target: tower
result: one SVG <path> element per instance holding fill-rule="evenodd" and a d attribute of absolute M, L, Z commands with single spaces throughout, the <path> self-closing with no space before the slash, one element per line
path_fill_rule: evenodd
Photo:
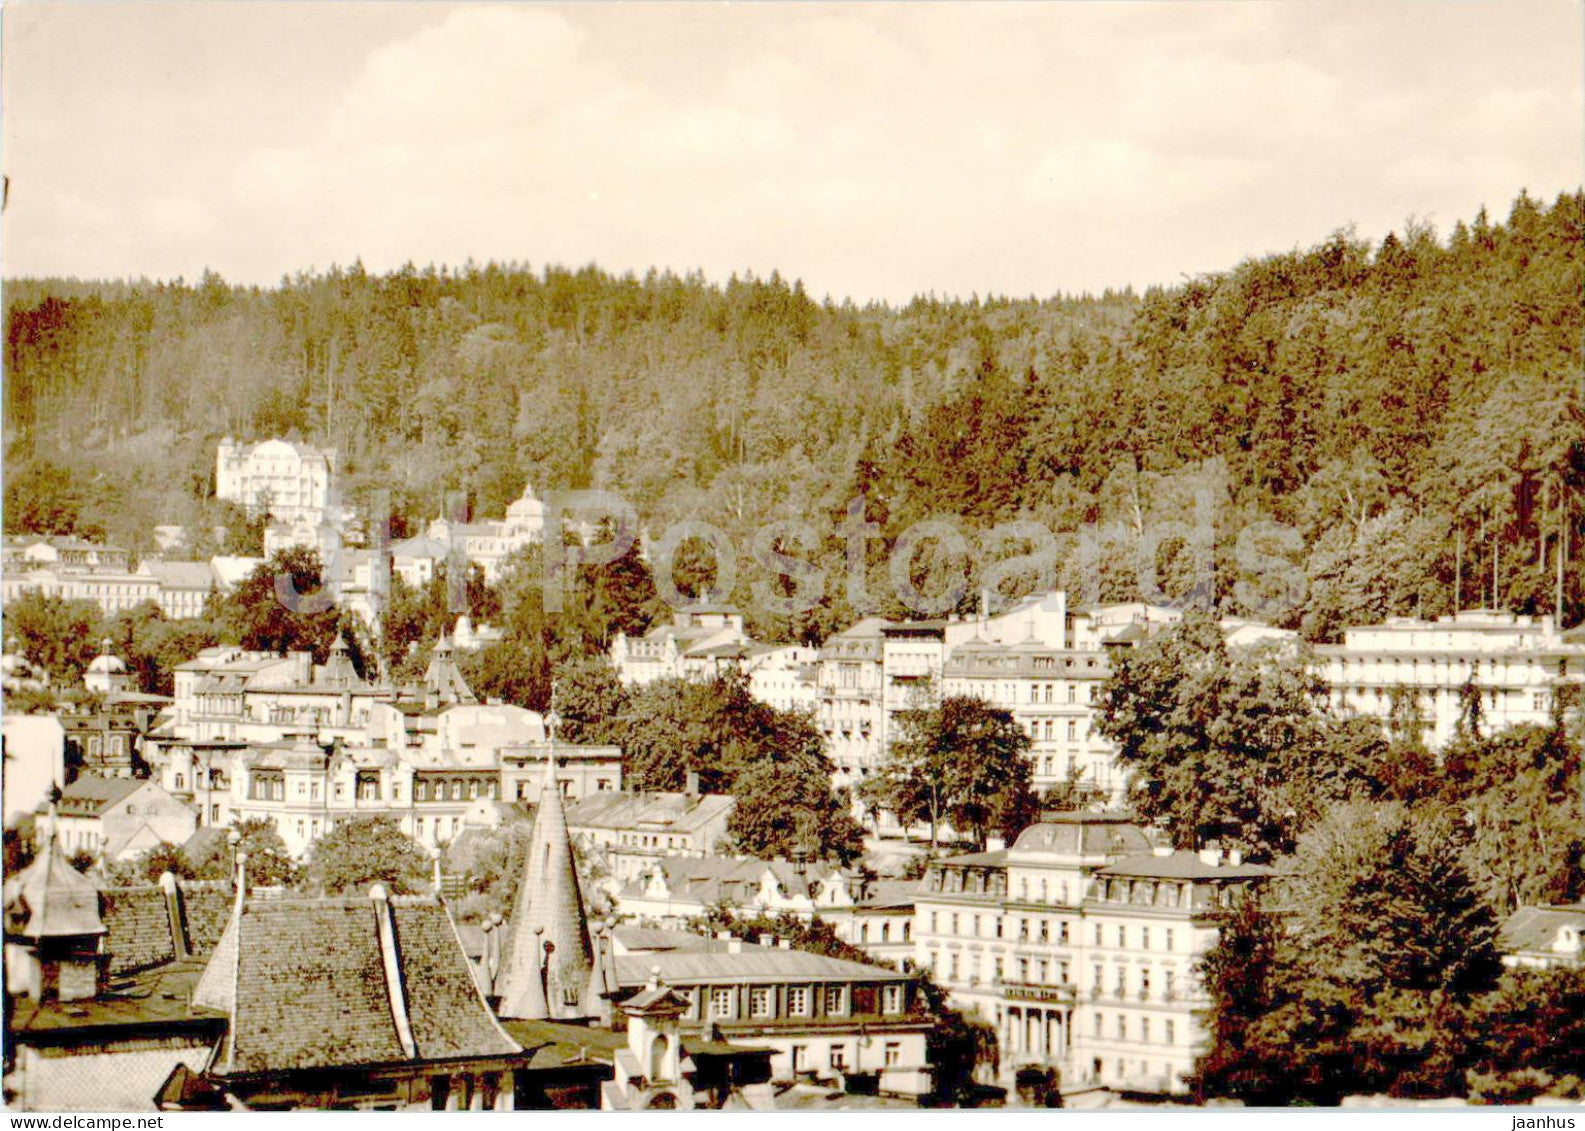
<path fill-rule="evenodd" d="M 583 900 L 568 833 L 553 748 L 547 757 L 546 772 L 503 953 L 501 973 L 496 983 L 500 998 L 500 1016 L 518 1019 L 567 1019 L 593 1016 L 597 1005 L 587 1001 L 593 966 L 593 956 Z"/>

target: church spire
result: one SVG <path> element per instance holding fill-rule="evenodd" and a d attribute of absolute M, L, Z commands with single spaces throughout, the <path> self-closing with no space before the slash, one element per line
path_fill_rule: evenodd
<path fill-rule="evenodd" d="M 594 1009 L 586 1000 L 594 957 L 568 830 L 552 742 L 548 745 L 545 776 L 507 936 L 499 982 L 500 1016 L 522 1019 L 590 1017 Z"/>

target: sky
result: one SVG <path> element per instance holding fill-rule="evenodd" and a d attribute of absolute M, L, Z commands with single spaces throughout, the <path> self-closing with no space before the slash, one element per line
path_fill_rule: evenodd
<path fill-rule="evenodd" d="M 1546 201 L 1585 182 L 1585 8 L 1577 0 L 1404 2 L 840 3 L 341 4 L 324 2 L 110 3 L 11 0 L 4 6 L 0 85 L 8 200 L 0 230 L 0 267 L 6 276 L 196 278 L 207 268 L 250 285 L 358 259 L 370 270 L 488 260 L 728 275 L 779 271 L 818 298 L 904 302 L 916 294 L 1045 296 L 1175 283 L 1265 253 L 1312 246 L 1347 224 L 1374 241 L 1414 217 L 1445 231 L 1483 206 L 1500 219 L 1521 188 Z"/>

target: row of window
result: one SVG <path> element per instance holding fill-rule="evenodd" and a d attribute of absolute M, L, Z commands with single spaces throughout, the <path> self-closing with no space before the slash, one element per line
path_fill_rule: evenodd
<path fill-rule="evenodd" d="M 1004 937 L 1004 917 L 994 914 L 963 914 L 952 912 L 944 916 L 933 909 L 929 914 L 929 926 L 931 934 L 939 934 L 944 923 L 948 935 L 960 937 L 960 926 L 968 926 L 966 937 Z M 1065 945 L 1071 942 L 1070 923 L 1065 918 L 1054 921 L 1041 917 L 1016 917 L 1018 941 Z M 1162 950 L 1175 950 L 1176 935 L 1174 928 L 1159 928 L 1155 935 L 1149 925 L 1139 926 L 1132 936 L 1126 925 L 1119 924 L 1114 927 L 1115 947 L 1128 950 L 1131 937 L 1140 950 L 1153 950 L 1153 941 L 1160 941 Z M 1093 927 L 1094 946 L 1106 946 L 1104 923 L 1096 923 Z M 1062 888 L 1061 901 L 1066 901 L 1066 884 Z M 988 936 L 982 928 L 987 926 L 990 931 Z M 1177 906 L 1175 897 L 1169 906 Z"/>
<path fill-rule="evenodd" d="M 811 1017 L 816 986 L 787 986 L 782 989 L 782 1012 L 778 1015 L 792 1018 Z M 748 989 L 747 1016 L 752 1019 L 771 1019 L 778 1016 L 777 988 L 770 986 L 755 986 Z M 710 988 L 708 997 L 709 1019 L 729 1019 L 738 1016 L 739 987 L 719 986 Z M 823 1016 L 832 1017 L 847 1016 L 851 1003 L 849 987 L 845 985 L 825 985 L 821 998 Z M 888 1014 L 902 1013 L 904 1004 L 904 987 L 900 984 L 888 984 L 881 987 L 881 1012 Z M 698 1010 L 697 988 L 687 988 L 680 991 L 690 1002 L 690 1014 Z"/>
<path fill-rule="evenodd" d="M 1152 1018 L 1143 1017 L 1139 1019 L 1137 1040 L 1141 1043 L 1153 1043 L 1159 1034 L 1159 1042 L 1170 1045 L 1176 1043 L 1177 1030 L 1175 1020 L 1165 1019 L 1159 1029 L 1152 1025 Z M 1118 1014 L 1115 1019 L 1114 1033 L 1117 1040 L 1130 1040 L 1129 1018 L 1123 1014 Z M 1093 1033 L 1096 1038 L 1105 1038 L 1105 1015 L 1098 1010 L 1093 1017 Z"/>

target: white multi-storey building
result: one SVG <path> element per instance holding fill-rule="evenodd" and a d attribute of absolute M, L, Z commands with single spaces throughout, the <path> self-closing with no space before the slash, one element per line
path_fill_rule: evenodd
<path fill-rule="evenodd" d="M 1471 610 L 1429 621 L 1412 618 L 1390 618 L 1382 624 L 1345 629 L 1343 643 L 1316 647 L 1320 673 L 1330 687 L 1333 706 L 1341 711 L 1389 719 L 1396 703 L 1416 708 L 1428 746 L 1439 750 L 1456 734 L 1465 686 L 1478 691 L 1487 732 L 1525 723 L 1545 724 L 1550 721 L 1559 687 L 1585 683 L 1585 633 L 1578 628 L 1561 634 L 1551 620 L 1488 610 Z"/>
<path fill-rule="evenodd" d="M 0 597 L 6 605 L 29 591 L 62 599 L 93 602 L 108 616 L 133 609 L 145 602 L 158 602 L 161 587 L 154 577 L 129 571 L 126 550 L 90 542 L 70 536 L 26 535 L 5 537 L 0 580 Z"/>
<path fill-rule="evenodd" d="M 279 523 L 339 521 L 341 517 L 336 494 L 334 449 L 323 450 L 304 444 L 275 439 L 253 444 L 237 444 L 230 436 L 221 440 L 217 450 L 215 495 L 220 499 L 235 502 L 254 514 L 267 511 Z"/>
<path fill-rule="evenodd" d="M 1246 885 L 1263 882 L 1271 871 L 1214 853 L 1192 854 L 1158 846 L 1125 816 L 1087 813 L 1050 814 L 1006 850 L 946 858 L 934 863 L 915 900 L 916 961 L 929 968 L 958 1005 L 997 1027 L 1001 1041 L 1001 1070 L 1008 1078 L 1023 1068 L 1057 1068 L 1066 1086 L 1089 1083 L 1121 1091 L 1180 1093 L 1207 1038 L 1198 1016 L 1205 1003 L 1195 975 L 1196 961 L 1215 943 L 1215 917 Z"/>
<path fill-rule="evenodd" d="M 458 553 L 467 561 L 481 566 L 486 580 L 492 583 L 499 579 L 505 560 L 516 551 L 543 540 L 546 507 L 533 490 L 531 484 L 526 484 L 523 495 L 507 507 L 505 519 L 464 522 L 440 517 L 431 522 L 426 531 L 427 541 L 445 548 L 447 554 Z M 404 545 L 404 551 L 412 548 Z"/>

